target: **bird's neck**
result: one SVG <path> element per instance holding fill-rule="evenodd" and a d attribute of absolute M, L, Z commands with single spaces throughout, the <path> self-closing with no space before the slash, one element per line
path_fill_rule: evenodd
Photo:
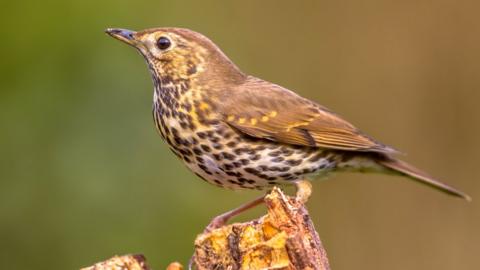
<path fill-rule="evenodd" d="M 185 102 L 184 96 L 188 95 L 191 89 L 191 80 L 184 78 L 183 79 L 175 78 L 175 79 L 169 76 L 158 76 L 154 74 L 152 75 L 154 86 L 154 92 L 153 103 L 162 106 L 166 110 L 172 111 L 177 110 L 181 103 Z"/>

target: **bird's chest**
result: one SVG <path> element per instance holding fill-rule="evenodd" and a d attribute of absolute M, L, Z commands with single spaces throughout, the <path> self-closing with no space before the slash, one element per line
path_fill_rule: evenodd
<path fill-rule="evenodd" d="M 217 132 L 217 127 L 214 122 L 207 123 L 204 116 L 200 119 L 201 110 L 198 105 L 202 103 L 194 100 L 196 98 L 186 91 L 181 86 L 157 89 L 154 91 L 153 105 L 153 117 L 157 130 L 161 136 L 168 145 L 172 152 L 180 158 L 190 167 L 191 164 L 197 164 L 198 160 L 195 156 L 195 149 L 200 146 L 211 145 L 212 142 L 219 142 L 219 139 L 212 135 Z"/>
<path fill-rule="evenodd" d="M 192 122 L 191 118 L 184 112 L 180 111 L 174 106 L 172 107 L 159 100 L 154 100 L 153 109 L 153 116 L 157 131 L 175 154 L 186 161 L 189 161 L 192 144 L 194 144 L 192 135 L 195 133 L 196 128 Z"/>

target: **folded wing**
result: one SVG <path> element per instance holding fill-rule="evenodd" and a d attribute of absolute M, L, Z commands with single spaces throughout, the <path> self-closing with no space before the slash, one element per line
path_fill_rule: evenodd
<path fill-rule="evenodd" d="M 230 90 L 222 99 L 219 105 L 222 116 L 226 122 L 235 128 L 251 136 L 280 142 L 288 144 L 327 148 L 354 151 L 368 151 L 388 153 L 395 151 L 391 148 L 379 143 L 362 133 L 352 125 L 327 109 L 286 89 L 274 84 L 256 78 L 250 77 L 245 83 Z"/>

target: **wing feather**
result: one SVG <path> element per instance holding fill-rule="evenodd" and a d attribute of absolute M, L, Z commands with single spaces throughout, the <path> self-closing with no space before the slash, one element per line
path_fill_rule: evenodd
<path fill-rule="evenodd" d="M 351 124 L 327 109 L 286 89 L 279 86 L 250 76 L 249 79 L 241 85 L 229 90 L 227 95 L 223 97 L 219 105 L 222 116 L 229 125 L 251 136 L 289 144 L 354 151 L 368 151 L 390 153 L 395 151 L 391 148 L 375 141 L 361 132 Z"/>

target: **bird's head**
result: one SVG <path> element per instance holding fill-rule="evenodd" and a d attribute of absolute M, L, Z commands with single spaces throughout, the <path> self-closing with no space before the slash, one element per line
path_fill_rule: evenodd
<path fill-rule="evenodd" d="M 139 50 L 146 60 L 149 66 L 153 76 L 174 81 L 179 80 L 190 79 L 194 77 L 200 80 L 225 80 L 236 81 L 244 79 L 245 76 L 228 58 L 210 39 L 198 33 L 191 30 L 179 28 L 154 28 L 136 32 L 124 29 L 111 28 L 106 30 L 107 34 L 134 47 Z"/>

